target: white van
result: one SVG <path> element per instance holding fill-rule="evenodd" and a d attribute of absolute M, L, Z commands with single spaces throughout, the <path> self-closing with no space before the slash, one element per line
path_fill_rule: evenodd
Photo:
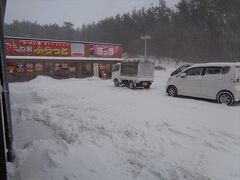
<path fill-rule="evenodd" d="M 223 104 L 231 105 L 235 102 L 240 101 L 240 62 L 236 63 L 213 63 L 195 64 L 187 68 L 181 72 L 169 78 L 167 85 L 166 91 L 169 96 L 175 96 L 179 95 L 195 97 L 210 99 L 216 100 L 220 103 L 225 103 Z"/>

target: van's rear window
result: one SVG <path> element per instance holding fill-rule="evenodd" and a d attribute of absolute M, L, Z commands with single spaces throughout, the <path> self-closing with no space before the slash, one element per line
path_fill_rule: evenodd
<path fill-rule="evenodd" d="M 222 75 L 223 74 L 227 74 L 229 72 L 230 68 L 229 66 L 227 66 L 223 67 Z"/>
<path fill-rule="evenodd" d="M 236 66 L 236 68 L 239 74 L 240 74 L 240 66 Z"/>

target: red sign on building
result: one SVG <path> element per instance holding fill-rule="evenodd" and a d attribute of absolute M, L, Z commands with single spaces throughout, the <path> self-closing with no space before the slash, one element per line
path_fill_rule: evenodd
<path fill-rule="evenodd" d="M 106 45 L 100 44 L 86 44 L 87 48 L 86 49 L 87 52 L 85 53 L 89 55 L 88 56 L 96 57 L 107 58 L 122 58 L 122 47 L 120 45 L 116 45 L 104 44 Z"/>
<path fill-rule="evenodd" d="M 122 58 L 122 47 L 121 45 L 111 44 L 91 43 L 85 42 L 62 42 L 47 40 L 24 39 L 16 38 L 5 38 L 5 43 L 6 55 L 9 56 L 43 56 L 74 57 L 88 57 L 111 58 Z"/>
<path fill-rule="evenodd" d="M 101 57 L 106 58 L 119 57 L 119 56 L 121 53 L 121 48 L 120 46 L 112 45 L 94 45 L 93 48 L 95 57 Z"/>
<path fill-rule="evenodd" d="M 54 42 L 50 41 L 30 40 L 10 39 L 5 39 L 5 44 L 6 54 L 11 56 L 70 56 L 70 43 L 66 42 Z"/>

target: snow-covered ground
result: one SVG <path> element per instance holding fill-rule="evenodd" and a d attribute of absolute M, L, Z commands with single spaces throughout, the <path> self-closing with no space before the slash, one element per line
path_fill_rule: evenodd
<path fill-rule="evenodd" d="M 170 98 L 165 93 L 165 85 L 170 73 L 173 69 L 167 69 L 166 73 L 162 71 L 155 72 L 155 81 L 150 90 L 131 90 L 125 87 L 115 88 L 111 80 L 101 80 L 96 78 L 82 79 L 55 80 L 48 77 L 38 77 L 30 82 L 22 83 L 14 83 L 10 85 L 11 94 L 14 137 L 17 157 L 14 164 L 8 164 L 10 180 L 136 180 L 153 180 L 157 179 L 164 180 L 240 180 L 240 105 L 229 107 L 211 102 L 186 98 Z"/>

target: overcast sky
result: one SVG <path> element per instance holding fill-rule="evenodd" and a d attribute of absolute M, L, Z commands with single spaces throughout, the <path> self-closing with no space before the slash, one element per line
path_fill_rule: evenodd
<path fill-rule="evenodd" d="M 150 7 L 152 4 L 157 5 L 159 0 L 7 0 L 7 6 L 5 18 L 5 22 L 10 23 L 14 20 L 23 20 L 36 21 L 41 24 L 51 24 L 56 23 L 62 25 L 64 21 L 69 21 L 73 23 L 76 27 L 80 27 L 84 23 L 86 24 L 103 19 L 106 17 L 113 16 L 119 13 L 121 14 L 126 12 L 130 12 L 133 8 Z M 170 7 L 174 7 L 174 5 L 179 0 L 166 0 L 167 5 Z"/>

